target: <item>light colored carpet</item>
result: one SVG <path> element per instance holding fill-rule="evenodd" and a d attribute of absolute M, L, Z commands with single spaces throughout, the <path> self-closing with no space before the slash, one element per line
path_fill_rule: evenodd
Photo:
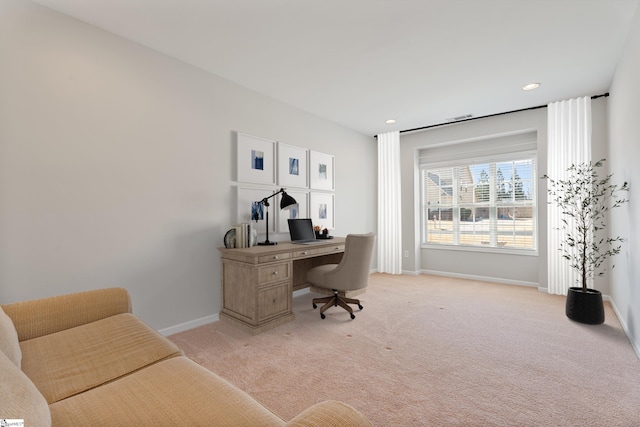
<path fill-rule="evenodd" d="M 190 357 L 242 389 L 287 421 L 312 404 L 328 399 L 342 400 L 359 409 L 377 426 L 640 426 L 640 363 L 611 308 L 606 304 L 606 320 L 604 325 L 588 326 L 572 322 L 564 316 L 564 297 L 539 293 L 537 289 L 431 276 L 397 276 L 373 274 L 367 292 L 360 297 L 364 308 L 353 321 L 341 308 L 330 308 L 324 321 L 311 306 L 311 299 L 318 294 L 305 294 L 294 299 L 295 320 L 254 337 L 221 321 L 169 337 Z"/>

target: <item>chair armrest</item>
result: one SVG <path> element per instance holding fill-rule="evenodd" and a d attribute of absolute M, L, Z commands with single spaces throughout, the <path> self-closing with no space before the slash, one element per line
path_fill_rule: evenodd
<path fill-rule="evenodd" d="M 17 332 L 19 341 L 23 341 L 46 335 L 85 324 L 118 314 L 131 313 L 131 302 L 127 290 L 122 288 L 107 288 L 76 293 L 2 305 L 3 309 L 13 322 Z"/>
<path fill-rule="evenodd" d="M 329 426 L 352 427 L 372 427 L 371 422 L 363 415 L 355 409 L 344 403 L 336 401 L 325 401 L 312 406 L 301 413 L 286 424 L 285 427 L 325 427 Z"/>

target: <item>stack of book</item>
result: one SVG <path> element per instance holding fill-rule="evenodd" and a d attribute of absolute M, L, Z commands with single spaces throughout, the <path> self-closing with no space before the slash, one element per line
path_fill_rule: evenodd
<path fill-rule="evenodd" d="M 255 228 L 255 224 L 249 223 L 241 223 L 233 226 L 227 232 L 224 237 L 224 242 L 225 248 L 231 249 L 234 248 L 248 248 L 257 245 L 257 229 Z"/>
<path fill-rule="evenodd" d="M 242 222 L 244 223 L 234 225 L 236 232 L 236 248 L 247 248 L 253 246 L 253 243 L 251 239 L 251 232 L 252 224 L 248 222 Z"/>

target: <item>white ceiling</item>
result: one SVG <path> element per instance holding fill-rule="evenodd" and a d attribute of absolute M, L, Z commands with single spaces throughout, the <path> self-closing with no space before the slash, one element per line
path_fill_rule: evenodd
<path fill-rule="evenodd" d="M 40 3 L 304 110 L 369 135 L 395 130 L 406 130 L 444 122 L 453 117 L 469 114 L 481 116 L 547 104 L 552 101 L 607 92 L 639 0 L 34 0 Z M 542 82 L 542 87 L 526 93 L 520 88 L 528 82 Z M 397 119 L 396 125 L 384 124 L 387 118 Z"/>

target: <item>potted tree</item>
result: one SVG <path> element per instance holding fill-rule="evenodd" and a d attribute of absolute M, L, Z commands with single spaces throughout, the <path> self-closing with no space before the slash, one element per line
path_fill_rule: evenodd
<path fill-rule="evenodd" d="M 608 211 L 620 206 L 629 200 L 619 194 L 629 190 L 628 183 L 620 185 L 611 183 L 612 173 L 602 178 L 597 174 L 597 169 L 603 166 L 605 159 L 594 162 L 571 165 L 567 170 L 568 178 L 555 180 L 545 176 L 549 183 L 548 193 L 550 197 L 549 203 L 555 203 L 562 211 L 563 217 L 560 231 L 564 234 L 560 248 L 563 257 L 569 261 L 570 265 L 579 274 L 577 286 L 569 288 L 566 303 L 566 314 L 570 319 L 587 324 L 600 324 L 604 322 L 604 309 L 601 291 L 588 288 L 587 283 L 590 278 L 603 275 L 606 270 L 606 260 L 620 252 L 623 238 L 619 236 L 613 237 L 606 235 L 605 230 Z"/>

